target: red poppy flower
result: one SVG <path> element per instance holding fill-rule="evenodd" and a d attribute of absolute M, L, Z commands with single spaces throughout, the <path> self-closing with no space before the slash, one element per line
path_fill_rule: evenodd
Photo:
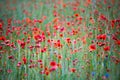
<path fill-rule="evenodd" d="M 10 59 L 13 59 L 15 57 L 12 55 L 7 57 Z"/>
<path fill-rule="evenodd" d="M 62 65 L 59 63 L 56 65 L 60 68 L 62 68 Z"/>
<path fill-rule="evenodd" d="M 116 43 L 118 45 L 120 45 L 120 40 L 117 40 Z"/>
<path fill-rule="evenodd" d="M 89 50 L 92 51 L 96 50 L 96 45 L 95 44 L 91 44 L 89 47 Z"/>
<path fill-rule="evenodd" d="M 3 36 L 0 36 L 0 40 L 4 41 L 5 40 L 7 39 Z"/>
<path fill-rule="evenodd" d="M 20 62 L 18 62 L 17 65 L 17 67 L 20 67 L 22 63 Z"/>
<path fill-rule="evenodd" d="M 115 20 L 112 20 L 111 23 L 112 29 L 115 25 Z"/>
<path fill-rule="evenodd" d="M 72 24 L 69 22 L 67 22 L 67 25 L 70 26 Z"/>
<path fill-rule="evenodd" d="M 0 29 L 2 29 L 2 23 L 0 23 Z"/>
<path fill-rule="evenodd" d="M 71 43 L 71 39 L 70 38 L 66 38 L 66 42 L 69 43 Z"/>
<path fill-rule="evenodd" d="M 50 64 L 51 68 L 52 67 L 57 65 L 55 61 L 51 61 Z"/>
<path fill-rule="evenodd" d="M 76 72 L 76 68 L 72 68 L 71 67 L 70 72 L 75 73 Z"/>
<path fill-rule="evenodd" d="M 107 37 L 106 34 L 102 34 L 101 36 L 103 40 L 106 40 Z"/>
<path fill-rule="evenodd" d="M 26 23 L 30 23 L 31 22 L 30 18 L 26 18 L 25 21 L 26 19 Z"/>
<path fill-rule="evenodd" d="M 18 44 L 23 48 L 21 49 L 24 49 L 26 44 L 25 42 L 21 40 L 17 40 Z"/>
<path fill-rule="evenodd" d="M 2 46 L 0 46 L 0 50 L 2 50 Z"/>
<path fill-rule="evenodd" d="M 27 60 L 25 56 L 22 58 L 24 64 L 28 63 L 27 62 Z"/>
<path fill-rule="evenodd" d="M 51 73 L 49 71 L 45 71 L 45 74 L 48 75 Z"/>
<path fill-rule="evenodd" d="M 61 57 L 63 56 L 59 55 L 57 56 L 59 60 L 63 58 Z"/>
<path fill-rule="evenodd" d="M 99 17 L 100 20 L 106 20 L 107 22 L 107 19 L 105 15 L 101 14 Z"/>
<path fill-rule="evenodd" d="M 73 15 L 76 17 L 78 17 L 80 15 L 77 13 Z"/>
<path fill-rule="evenodd" d="M 42 60 L 40 59 L 36 61 L 40 62 L 38 63 L 42 63 Z"/>
<path fill-rule="evenodd" d="M 42 20 L 38 20 L 39 24 L 40 23 L 44 22 Z"/>
<path fill-rule="evenodd" d="M 113 34 L 112 37 L 113 40 L 118 40 L 116 36 Z"/>
<path fill-rule="evenodd" d="M 104 46 L 104 51 L 109 51 L 110 50 L 110 46 L 106 46 L 105 48 Z"/>
<path fill-rule="evenodd" d="M 106 34 L 101 34 L 97 35 L 97 37 L 98 41 L 99 39 L 106 40 L 107 37 Z"/>
<path fill-rule="evenodd" d="M 50 63 L 51 69 L 50 67 L 50 72 L 53 71 L 55 71 L 58 67 L 56 62 L 55 61 L 51 61 Z"/>

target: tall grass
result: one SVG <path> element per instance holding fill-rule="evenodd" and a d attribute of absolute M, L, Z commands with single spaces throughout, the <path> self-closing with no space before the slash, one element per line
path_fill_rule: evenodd
<path fill-rule="evenodd" d="M 119 7 L 120 1 L 118 0 L 61 0 L 5 0 L 1 0 L 0 3 L 0 80 L 120 80 L 120 70 L 119 72 L 120 64 L 120 27 L 120 5 Z"/>

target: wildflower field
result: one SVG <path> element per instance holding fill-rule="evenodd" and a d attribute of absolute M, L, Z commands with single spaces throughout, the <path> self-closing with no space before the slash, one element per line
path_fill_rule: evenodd
<path fill-rule="evenodd" d="M 0 80 L 120 80 L 120 0 L 0 0 Z"/>

